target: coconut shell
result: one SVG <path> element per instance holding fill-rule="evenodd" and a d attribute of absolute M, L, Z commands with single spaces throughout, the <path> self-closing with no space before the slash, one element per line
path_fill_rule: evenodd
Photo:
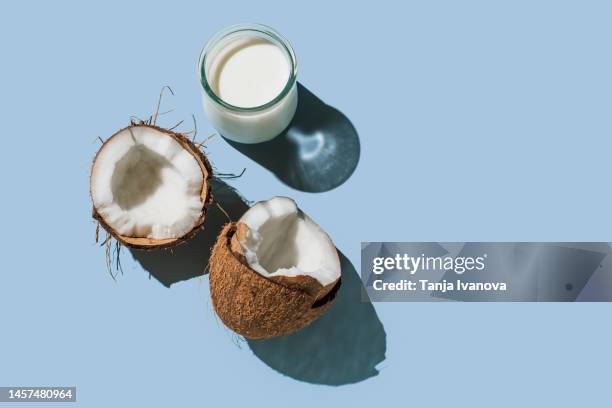
<path fill-rule="evenodd" d="M 203 177 L 202 189 L 200 195 L 203 205 L 202 213 L 193 229 L 189 232 L 180 237 L 164 239 L 152 239 L 144 237 L 134 237 L 122 235 L 115 231 L 104 219 L 98 212 L 94 205 L 92 213 L 93 218 L 112 236 L 118 241 L 127 246 L 132 248 L 143 249 L 150 249 L 167 248 L 175 246 L 191 238 L 203 225 L 207 210 L 208 205 L 212 202 L 213 198 L 211 191 L 212 166 L 205 155 L 191 140 L 180 133 L 174 132 L 157 126 L 144 123 L 133 123 L 129 126 L 119 130 L 106 140 L 98 151 L 93 162 L 95 163 L 99 153 L 109 141 L 118 134 L 126 129 L 140 127 L 147 127 L 152 128 L 165 134 L 174 139 L 194 157 L 198 163 L 202 171 Z"/>
<path fill-rule="evenodd" d="M 234 331 L 250 339 L 263 339 L 287 334 L 299 330 L 313 321 L 330 307 L 340 286 L 340 279 L 326 286 L 321 285 L 317 280 L 309 276 L 286 277 L 282 276 L 267 278 L 250 268 L 244 258 L 241 247 L 233 237 L 237 230 L 242 230 L 241 224 L 229 223 L 222 230 L 213 249 L 210 261 L 210 291 L 214 309 L 225 325 Z"/>

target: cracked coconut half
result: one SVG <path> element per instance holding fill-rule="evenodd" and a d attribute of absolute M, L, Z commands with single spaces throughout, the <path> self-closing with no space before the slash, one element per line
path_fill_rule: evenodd
<path fill-rule="evenodd" d="M 197 146 L 182 134 L 144 123 L 132 124 L 117 132 L 105 141 L 95 157 L 90 178 L 90 191 L 93 204 L 93 217 L 118 241 L 131 247 L 148 249 L 173 246 L 188 238 L 203 224 L 207 206 L 212 199 L 210 188 L 211 167 L 207 159 Z"/>
<path fill-rule="evenodd" d="M 275 197 L 269 200 L 257 203 L 246 212 L 237 223 L 228 223 L 220 234 L 214 247 L 210 262 L 210 290 L 215 310 L 227 327 L 248 338 L 260 339 L 283 335 L 297 330 L 309 324 L 330 307 L 340 286 L 341 268 L 337 250 L 328 235 L 310 218 L 299 209 L 293 200 L 285 197 Z"/>

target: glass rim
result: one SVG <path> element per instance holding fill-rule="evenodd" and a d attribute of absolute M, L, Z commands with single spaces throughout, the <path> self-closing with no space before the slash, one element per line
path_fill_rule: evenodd
<path fill-rule="evenodd" d="M 288 40 L 275 30 L 268 26 L 262 24 L 250 23 L 230 26 L 217 32 L 204 46 L 201 52 L 198 64 L 198 69 L 200 78 L 200 82 L 207 95 L 216 103 L 231 111 L 244 112 L 256 112 L 265 110 L 275 105 L 283 99 L 291 91 L 297 80 L 297 60 L 292 47 Z M 206 76 L 206 66 L 205 68 L 207 54 L 223 39 L 229 36 L 241 32 L 255 32 L 266 36 L 273 39 L 279 44 L 286 54 L 291 65 L 289 78 L 283 89 L 276 97 L 262 105 L 251 107 L 242 107 L 231 104 L 225 101 L 214 92 Z"/>

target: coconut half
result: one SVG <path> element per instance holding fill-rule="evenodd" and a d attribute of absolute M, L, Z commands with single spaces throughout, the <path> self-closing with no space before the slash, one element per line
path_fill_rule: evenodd
<path fill-rule="evenodd" d="M 120 130 L 103 143 L 94 160 L 90 178 L 90 191 L 93 204 L 93 216 L 117 240 L 131 247 L 142 248 L 171 247 L 189 237 L 203 224 L 207 206 L 212 199 L 210 188 L 211 167 L 207 159 L 197 146 L 182 134 L 140 122 Z"/>
<path fill-rule="evenodd" d="M 331 306 L 341 282 L 341 268 L 337 250 L 328 235 L 311 219 L 299 209 L 293 200 L 285 197 L 275 197 L 269 200 L 257 203 L 248 210 L 237 223 L 229 223 L 222 230 L 214 247 L 210 261 L 210 291 L 216 313 L 229 328 L 248 338 L 259 339 L 283 335 L 297 330 L 309 324 Z"/>

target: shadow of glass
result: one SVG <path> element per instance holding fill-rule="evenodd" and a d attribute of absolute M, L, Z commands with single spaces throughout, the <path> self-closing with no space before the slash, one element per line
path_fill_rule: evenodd
<path fill-rule="evenodd" d="M 160 249 L 150 250 L 130 249 L 132 256 L 152 276 L 165 286 L 169 287 L 174 283 L 203 275 L 209 260 L 211 249 L 222 228 L 228 221 L 227 217 L 215 206 L 210 206 L 203 226 L 190 240 L 171 249 Z M 212 189 L 214 197 L 233 220 L 238 220 L 248 208 L 246 201 L 229 185 L 217 179 L 212 179 Z"/>
<path fill-rule="evenodd" d="M 359 382 L 379 374 L 375 366 L 385 359 L 386 345 L 386 334 L 372 304 L 361 300 L 363 288 L 361 281 L 353 265 L 341 252 L 342 284 L 335 301 L 328 311 L 306 328 L 290 335 L 264 340 L 247 340 L 251 349 L 256 356 L 273 369 L 294 379 L 314 384 L 341 385 Z"/>
<path fill-rule="evenodd" d="M 274 173 L 282 182 L 295 189 L 307 192 L 325 192 L 340 186 L 352 175 L 358 163 L 360 154 L 360 144 L 358 134 L 349 119 L 338 110 L 326 104 L 302 85 L 298 83 L 298 104 L 296 114 L 287 129 L 270 141 L 257 144 L 244 144 L 225 139 L 231 145 L 245 155 Z"/>

